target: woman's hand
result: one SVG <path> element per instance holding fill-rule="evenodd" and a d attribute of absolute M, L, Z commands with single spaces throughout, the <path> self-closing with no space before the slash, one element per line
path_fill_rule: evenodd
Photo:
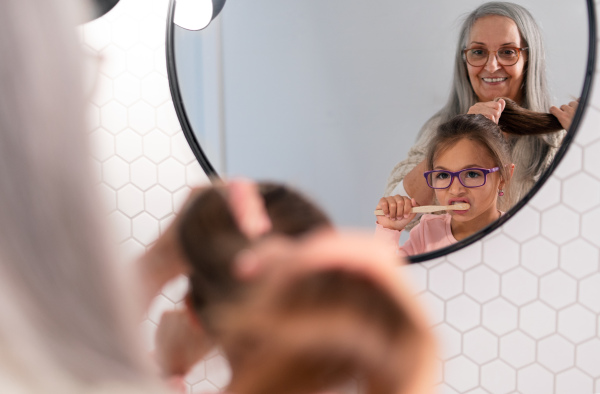
<path fill-rule="evenodd" d="M 200 361 L 213 345 L 212 341 L 192 315 L 193 312 L 186 309 L 180 310 L 168 311 L 164 313 L 158 326 L 155 339 L 156 344 L 155 351 L 155 358 L 161 370 L 162 375 L 166 377 L 179 376 L 185 376 L 192 368 L 196 363 Z"/>
<path fill-rule="evenodd" d="M 405 196 L 395 195 L 396 196 L 382 197 L 380 200 L 376 208 L 377 209 L 383 210 L 384 216 L 377 216 L 377 223 L 386 228 L 397 230 L 399 231 L 405 228 L 407 224 L 411 222 L 415 218 L 416 214 L 411 212 L 412 207 L 418 206 L 415 200 Z"/>
<path fill-rule="evenodd" d="M 563 105 L 559 108 L 553 105 L 550 109 L 550 113 L 556 117 L 565 130 L 569 129 L 579 104 L 579 98 L 575 101 L 571 101 L 568 105 Z"/>
<path fill-rule="evenodd" d="M 497 124 L 501 115 L 501 114 L 504 109 L 506 104 L 503 99 L 497 99 L 496 101 L 484 102 L 479 102 L 469 108 L 468 114 L 480 114 L 493 121 Z"/>

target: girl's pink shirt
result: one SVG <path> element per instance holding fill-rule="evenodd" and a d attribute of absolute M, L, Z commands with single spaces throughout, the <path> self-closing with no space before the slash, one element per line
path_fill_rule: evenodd
<path fill-rule="evenodd" d="M 401 248 L 399 245 L 401 231 L 385 228 L 378 224 L 374 235 L 396 249 L 400 255 L 405 256 L 414 255 L 433 251 L 450 245 L 457 242 L 452 233 L 451 226 L 451 215 L 447 214 L 434 215 L 432 214 L 424 214 L 421 218 L 420 223 L 411 230 L 409 238 Z M 503 215 L 504 211 L 499 213 Z"/>

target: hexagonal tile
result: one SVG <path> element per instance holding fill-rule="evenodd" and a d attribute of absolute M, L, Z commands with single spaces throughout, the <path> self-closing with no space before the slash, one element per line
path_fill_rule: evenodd
<path fill-rule="evenodd" d="M 158 176 L 157 175 L 157 168 L 155 164 L 143 157 L 133 162 L 130 166 L 131 174 L 131 182 L 136 186 L 142 190 L 146 190 L 157 183 Z"/>
<path fill-rule="evenodd" d="M 597 273 L 592 276 L 588 278 L 584 279 L 580 281 L 579 292 L 579 302 L 592 310 L 597 313 L 600 313 L 600 274 Z"/>
<path fill-rule="evenodd" d="M 111 223 L 110 229 L 110 233 L 112 237 L 116 242 L 120 242 L 124 241 L 131 236 L 131 223 L 130 219 L 125 216 L 121 213 L 117 211 L 115 211 L 109 215 L 108 218 L 109 223 Z"/>
<path fill-rule="evenodd" d="M 447 360 L 460 354 L 461 352 L 461 345 L 462 341 L 460 333 L 446 323 L 442 323 L 432 329 L 432 333 L 437 339 L 439 348 L 438 352 L 440 357 L 444 360 Z"/>
<path fill-rule="evenodd" d="M 436 389 L 437 393 L 442 394 L 459 394 L 459 392 L 455 390 L 451 387 L 444 383 L 441 384 L 436 387 Z"/>
<path fill-rule="evenodd" d="M 129 15 L 121 14 L 112 24 L 112 42 L 124 49 L 127 49 L 135 45 L 139 38 L 139 25 L 137 21 Z"/>
<path fill-rule="evenodd" d="M 520 267 L 502 275 L 502 281 L 501 292 L 504 297 L 517 305 L 522 305 L 533 300 L 537 297 L 537 292 L 538 286 L 537 277 Z"/>
<path fill-rule="evenodd" d="M 598 174 L 598 170 L 600 167 L 600 141 L 598 141 L 586 147 L 584 151 L 583 162 L 584 170 L 588 172 L 590 175 L 594 176 L 600 180 L 600 175 Z"/>
<path fill-rule="evenodd" d="M 425 292 L 415 297 L 425 311 L 426 315 L 427 315 L 429 324 L 434 325 L 441 323 L 444 319 L 444 302 L 442 301 L 436 296 L 429 292 Z"/>
<path fill-rule="evenodd" d="M 526 335 L 519 331 L 515 331 L 508 334 L 500 339 L 500 358 L 515 368 L 520 368 L 535 361 L 536 353 L 536 342 Z"/>
<path fill-rule="evenodd" d="M 171 145 L 172 147 L 171 152 L 172 156 L 180 162 L 186 165 L 193 162 L 198 162 L 192 151 L 183 133 L 184 132 L 179 132 L 171 137 Z M 215 163 L 212 164 L 215 165 Z"/>
<path fill-rule="evenodd" d="M 600 180 L 596 179 L 585 173 L 580 173 L 570 178 L 563 181 L 563 202 L 574 210 L 581 213 L 586 211 L 600 203 Z M 585 189 L 584 193 L 580 192 Z"/>
<path fill-rule="evenodd" d="M 540 279 L 540 299 L 552 306 L 558 309 L 570 304 L 576 301 L 577 291 L 577 285 L 576 281 L 560 271 L 556 271 L 545 276 Z"/>
<path fill-rule="evenodd" d="M 158 219 L 163 218 L 172 212 L 172 197 L 170 193 L 160 186 L 154 186 L 145 193 L 145 201 L 146 211 Z"/>
<path fill-rule="evenodd" d="M 530 271 L 538 275 L 542 275 L 555 269 L 558 265 L 558 247 L 554 244 L 542 237 L 537 237 L 523 244 L 521 248 L 521 264 Z"/>
<path fill-rule="evenodd" d="M 463 290 L 463 273 L 449 264 L 443 264 L 432 268 L 429 272 L 429 287 L 430 291 L 438 295 L 444 300 L 461 293 Z"/>
<path fill-rule="evenodd" d="M 104 182 L 115 189 L 117 189 L 123 186 L 129 182 L 129 165 L 123 160 L 116 156 L 114 156 L 104 162 L 102 166 L 103 180 Z"/>
<path fill-rule="evenodd" d="M 193 385 L 191 390 L 191 394 L 203 394 L 210 393 L 219 392 L 219 388 L 214 385 L 209 381 L 208 380 L 204 380 L 200 382 Z"/>
<path fill-rule="evenodd" d="M 491 239 L 484 240 L 483 251 L 483 262 L 497 272 L 502 273 L 517 266 L 519 262 L 519 244 L 514 241 L 503 234 L 501 234 Z"/>
<path fill-rule="evenodd" d="M 168 282 L 165 286 L 161 291 L 163 295 L 175 303 L 182 301 L 185 297 L 188 291 L 189 287 L 189 281 L 187 277 L 183 275 L 179 275 L 178 277 Z"/>
<path fill-rule="evenodd" d="M 574 345 L 569 342 L 565 339 L 557 335 L 553 335 L 540 341 L 538 344 L 538 362 L 549 369 L 551 372 L 558 373 L 574 365 Z"/>
<path fill-rule="evenodd" d="M 470 270 L 465 273 L 465 292 L 480 302 L 485 302 L 495 297 L 499 294 L 499 286 L 500 278 L 498 274 L 485 266 L 481 265 Z"/>
<path fill-rule="evenodd" d="M 165 45 L 163 44 L 159 46 L 154 50 L 154 63 L 155 71 L 161 75 L 167 78 L 167 66 Z"/>
<path fill-rule="evenodd" d="M 589 311 L 581 306 L 576 304 L 569 307 L 559 312 L 558 317 L 558 332 L 568 339 L 575 343 L 578 343 L 586 340 L 594 336 L 596 329 L 596 317 Z"/>
<path fill-rule="evenodd" d="M 129 127 L 141 135 L 144 135 L 156 127 L 155 116 L 155 109 L 148 104 L 142 101 L 139 101 L 128 108 Z"/>
<path fill-rule="evenodd" d="M 120 259 L 125 263 L 130 263 L 135 261 L 143 255 L 146 251 L 146 247 L 136 240 L 132 238 L 130 238 L 118 245 Z"/>
<path fill-rule="evenodd" d="M 517 371 L 517 388 L 521 394 L 529 394 L 552 393 L 554 389 L 554 375 L 544 368 L 537 364 L 534 364 Z"/>
<path fill-rule="evenodd" d="M 413 270 L 412 266 L 419 266 L 422 271 L 416 270 L 409 272 L 424 272 L 425 278 L 421 277 L 424 274 L 412 277 L 406 280 L 410 282 L 413 287 L 417 286 L 417 293 L 419 288 L 425 290 L 427 285 L 426 282 L 427 281 L 426 276 L 427 274 L 425 269 L 419 264 L 412 264 L 404 266 L 397 266 L 398 270 L 408 269 Z M 191 188 L 186 186 L 177 190 L 177 191 L 172 194 L 173 200 L 174 211 L 178 213 L 185 203 L 190 197 L 191 192 Z"/>
<path fill-rule="evenodd" d="M 498 335 L 502 335 L 513 330 L 517 327 L 518 311 L 516 307 L 500 297 L 487 303 L 482 306 L 482 325 Z"/>
<path fill-rule="evenodd" d="M 568 154 L 564 156 L 563 160 L 562 160 L 553 173 L 553 176 L 563 179 L 569 178 L 581 170 L 582 160 L 582 151 L 580 147 L 575 144 L 571 144 L 569 148 Z"/>
<path fill-rule="evenodd" d="M 458 357 L 446 362 L 444 366 L 444 378 L 446 383 L 461 393 L 476 387 L 479 383 L 478 381 L 479 369 L 477 365 L 463 356 Z"/>
<path fill-rule="evenodd" d="M 206 377 L 206 366 L 204 361 L 201 361 L 194 366 L 188 373 L 185 377 L 185 381 L 189 384 L 193 385 L 202 382 Z M 215 386 L 214 391 L 219 391 Z"/>
<path fill-rule="evenodd" d="M 198 162 L 194 162 L 186 165 L 186 181 L 188 186 L 193 187 L 209 183 L 210 182 L 208 178 L 204 172 L 201 168 Z"/>
<path fill-rule="evenodd" d="M 159 18 L 155 16 L 150 15 L 140 21 L 139 25 L 140 33 L 140 42 L 141 42 L 150 48 L 154 49 L 158 47 L 165 41 L 164 37 L 165 33 L 164 23 L 164 18 Z"/>
<path fill-rule="evenodd" d="M 534 338 L 539 339 L 544 337 L 556 331 L 556 311 L 538 300 L 521 308 L 520 312 L 519 325 L 520 329 Z"/>
<path fill-rule="evenodd" d="M 480 305 L 467 296 L 461 295 L 446 303 L 446 321 L 453 326 L 462 331 L 465 331 L 476 326 L 480 323 Z"/>
<path fill-rule="evenodd" d="M 126 52 L 120 48 L 114 45 L 108 45 L 100 54 L 103 60 L 101 70 L 101 72 L 110 78 L 114 78 L 126 71 Z"/>
<path fill-rule="evenodd" d="M 144 205 L 143 192 L 134 186 L 129 184 L 121 188 L 117 193 L 117 205 L 119 210 L 127 216 L 132 217 L 143 211 Z"/>
<path fill-rule="evenodd" d="M 106 184 L 100 183 L 98 186 L 98 192 L 105 207 L 106 207 L 105 212 L 109 213 L 116 209 L 117 203 L 115 190 L 107 186 Z"/>
<path fill-rule="evenodd" d="M 116 137 L 116 153 L 125 160 L 129 162 L 133 161 L 142 155 L 142 138 L 136 133 L 132 129 L 127 129 L 120 133 Z"/>
<path fill-rule="evenodd" d="M 502 226 L 502 232 L 511 238 L 519 242 L 523 242 L 539 234 L 540 220 L 540 213 L 527 205 L 520 210 L 518 214 Z"/>
<path fill-rule="evenodd" d="M 560 255 L 561 257 L 560 265 L 561 269 L 568 273 L 576 278 L 581 278 L 594 272 L 598 271 L 598 266 L 600 258 L 598 249 L 594 247 L 587 242 L 581 239 L 577 239 L 577 240 L 562 246 Z"/>
<path fill-rule="evenodd" d="M 147 213 L 144 212 L 132 219 L 133 237 L 143 244 L 148 245 L 155 241 L 159 234 L 159 226 L 158 221 Z"/>
<path fill-rule="evenodd" d="M 592 211 L 588 212 L 584 215 L 582 215 L 582 223 L 581 232 L 583 237 L 590 242 L 596 246 L 600 247 L 600 208 L 597 208 Z"/>
<path fill-rule="evenodd" d="M 123 130 L 127 127 L 127 111 L 125 107 L 115 101 L 111 101 L 100 109 L 101 119 L 101 123 L 104 128 L 113 134 L 117 134 L 119 132 Z"/>
<path fill-rule="evenodd" d="M 481 367 L 481 383 L 482 387 L 488 390 L 492 393 L 508 393 L 516 388 L 516 375 L 515 370 L 500 360 L 497 360 Z"/>
<path fill-rule="evenodd" d="M 417 294 L 427 290 L 427 281 L 428 271 L 420 264 L 411 264 L 398 267 L 398 273 L 400 277 L 405 279 L 410 285 L 415 294 Z M 183 202 L 188 199 L 190 189 L 186 187 L 186 193 L 180 196 L 181 200 L 178 201 L 174 196 L 174 204 L 177 212 L 183 204 Z"/>
<path fill-rule="evenodd" d="M 540 211 L 544 211 L 560 202 L 561 189 L 561 185 L 560 181 L 554 178 L 549 178 L 544 184 L 541 189 L 537 192 L 530 202 L 530 205 L 534 208 Z"/>
<path fill-rule="evenodd" d="M 174 310 L 174 303 L 162 295 L 158 295 L 158 296 L 154 298 L 148 310 L 148 319 L 154 323 L 158 325 L 160 322 L 162 316 L 165 311 Z"/>
<path fill-rule="evenodd" d="M 220 355 L 218 355 L 205 361 L 206 363 L 206 371 L 207 379 L 221 389 L 227 386 L 231 378 L 231 372 L 228 364 L 225 358 Z"/>
<path fill-rule="evenodd" d="M 98 160 L 103 161 L 114 155 L 115 151 L 115 140 L 113 136 L 108 132 L 105 129 L 99 128 L 91 133 L 90 132 L 90 137 L 92 148 L 92 156 Z"/>
<path fill-rule="evenodd" d="M 561 205 L 545 211 L 542 215 L 542 224 L 541 233 L 557 244 L 563 244 L 576 238 L 579 232 L 579 216 L 573 211 Z"/>
<path fill-rule="evenodd" d="M 589 144 L 598 139 L 598 133 L 596 127 L 591 126 L 589 125 L 600 124 L 600 114 L 597 109 L 598 105 L 589 107 L 590 110 L 586 112 L 582 126 L 578 129 L 576 135 L 575 140 L 580 146 L 585 146 Z M 592 101 L 597 103 L 597 99 L 593 96 L 597 93 L 597 88 L 594 87 L 592 90 Z M 597 86 L 597 82 L 593 84 Z"/>
<path fill-rule="evenodd" d="M 158 165 L 158 177 L 159 183 L 169 191 L 173 192 L 179 189 L 185 185 L 185 167 L 173 158 L 169 158 Z"/>
<path fill-rule="evenodd" d="M 571 370 L 561 373 L 556 376 L 556 393 L 559 394 L 588 393 L 592 393 L 594 384 L 593 379 L 576 369 L 571 369 Z"/>
<path fill-rule="evenodd" d="M 103 18 L 99 18 L 87 23 L 82 26 L 85 44 L 89 46 L 94 50 L 98 51 L 109 45 L 110 41 L 111 33 L 111 28 L 110 24 Z"/>
<path fill-rule="evenodd" d="M 98 105 L 96 106 L 101 106 L 110 102 L 113 98 L 113 84 L 112 80 L 102 75 L 98 75 L 96 79 L 94 90 L 93 94 L 90 99 L 92 103 Z"/>
<path fill-rule="evenodd" d="M 88 127 L 88 129 L 91 131 L 95 130 L 100 127 L 100 112 L 99 107 L 91 103 L 87 106 L 86 120 Z"/>
<path fill-rule="evenodd" d="M 463 353 L 472 360 L 478 364 L 482 364 L 492 360 L 498 356 L 498 337 L 481 327 L 479 327 L 464 334 L 463 343 Z"/>
<path fill-rule="evenodd" d="M 113 86 L 115 99 L 126 106 L 131 105 L 140 99 L 141 95 L 141 84 L 139 79 L 133 75 L 127 72 L 125 72 L 114 79 L 114 83 Z"/>
<path fill-rule="evenodd" d="M 158 163 L 170 156 L 170 138 L 165 135 L 161 132 L 159 130 L 155 129 L 143 137 L 143 148 L 145 156 L 156 163 Z"/>
<path fill-rule="evenodd" d="M 600 338 L 595 338 L 578 346 L 576 352 L 576 364 L 578 368 L 592 376 L 600 376 Z"/>
<path fill-rule="evenodd" d="M 157 113 L 157 124 L 160 129 L 168 135 L 173 136 L 181 131 L 181 126 L 178 119 L 172 102 L 168 101 L 158 107 L 156 111 Z"/>
<path fill-rule="evenodd" d="M 155 349 L 155 340 L 157 325 L 146 319 L 140 326 L 140 332 L 142 339 L 142 343 L 146 351 L 151 352 Z"/>
<path fill-rule="evenodd" d="M 151 105 L 157 107 L 171 99 L 167 78 L 153 71 L 152 73 L 143 78 L 141 84 L 142 98 Z"/>
<path fill-rule="evenodd" d="M 147 46 L 137 43 L 132 48 L 127 51 L 127 67 L 130 72 L 137 77 L 141 78 L 153 71 L 154 53 Z"/>

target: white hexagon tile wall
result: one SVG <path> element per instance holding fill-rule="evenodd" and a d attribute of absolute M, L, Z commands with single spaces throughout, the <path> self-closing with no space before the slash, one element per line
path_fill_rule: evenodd
<path fill-rule="evenodd" d="M 437 260 L 406 267 L 420 298 L 428 310 L 434 330 L 440 340 L 439 392 L 444 393 L 516 393 L 531 394 L 600 392 L 600 123 L 600 89 L 594 85 L 590 106 L 573 144 L 564 160 L 536 197 L 501 229 L 467 248 Z M 169 221 L 191 186 L 208 182 L 186 143 L 175 115 L 169 92 L 165 64 L 164 37 L 168 0 L 122 0 L 106 15 L 82 28 L 84 44 L 102 59 L 91 110 L 92 140 L 101 186 L 108 203 L 114 233 L 126 258 L 134 258 L 150 244 Z M 227 363 L 218 351 L 212 351 L 186 379 L 191 394 L 225 387 L 229 378 Z M 143 326 L 149 345 L 161 312 L 181 302 L 186 283 L 182 277 L 167 287 L 154 303 Z"/>

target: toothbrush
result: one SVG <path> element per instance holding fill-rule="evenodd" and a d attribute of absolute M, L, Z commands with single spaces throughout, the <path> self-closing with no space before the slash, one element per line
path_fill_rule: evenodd
<path fill-rule="evenodd" d="M 460 210 L 466 210 L 470 208 L 470 204 L 466 203 L 459 203 L 451 205 L 443 206 L 434 206 L 436 205 L 428 206 L 424 206 L 414 207 L 411 209 L 411 213 L 430 213 L 439 211 Z M 384 216 L 383 210 L 375 210 L 374 213 L 377 216 Z"/>

